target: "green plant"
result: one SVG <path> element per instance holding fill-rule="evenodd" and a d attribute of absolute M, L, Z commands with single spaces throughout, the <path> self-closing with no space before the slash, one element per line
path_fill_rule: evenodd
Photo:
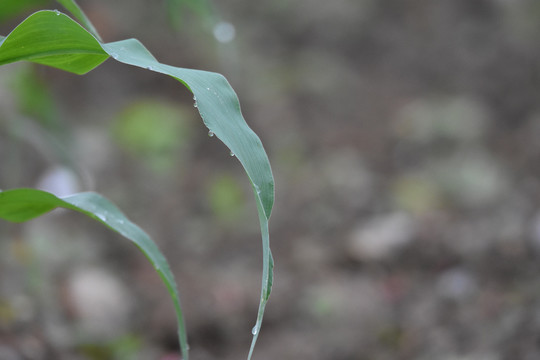
<path fill-rule="evenodd" d="M 260 139 L 248 126 L 242 116 L 237 96 L 223 76 L 216 73 L 175 67 L 160 63 L 153 56 L 138 40 L 131 39 L 108 43 L 103 42 L 92 24 L 73 0 L 58 0 L 81 24 L 57 10 L 45 10 L 36 12 L 23 21 L 7 36 L 0 36 L 0 65 L 21 61 L 27 61 L 53 67 L 80 75 L 85 74 L 110 58 L 119 62 L 170 76 L 181 82 L 193 93 L 195 104 L 211 136 L 216 136 L 224 143 L 242 164 L 251 182 L 259 216 L 263 248 L 263 268 L 261 294 L 256 323 L 252 331 L 253 337 L 248 356 L 250 360 L 260 329 L 266 303 L 270 294 L 273 278 L 273 261 L 269 245 L 268 223 L 274 200 L 274 182 L 269 162 Z M 13 222 L 22 222 L 35 218 L 56 208 L 66 208 L 82 213 L 96 220 L 134 242 L 153 265 L 169 291 L 177 316 L 179 341 L 184 359 L 188 359 L 187 337 L 178 293 L 173 276 L 165 258 L 148 235 L 128 219 L 116 206 L 99 194 L 89 192 L 76 194 L 61 198 L 50 193 L 35 189 L 22 188 L 0 191 L 0 218 Z M 4 4 L 18 2 L 5 0 Z"/>

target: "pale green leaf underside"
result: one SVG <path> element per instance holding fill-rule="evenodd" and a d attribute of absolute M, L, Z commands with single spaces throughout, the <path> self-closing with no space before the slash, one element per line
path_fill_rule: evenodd
<path fill-rule="evenodd" d="M 17 27 L 5 38 L 0 38 L 0 65 L 25 60 L 54 67 L 78 74 L 84 74 L 98 66 L 110 57 L 120 62 L 168 75 L 180 81 L 192 92 L 196 100 L 197 108 L 205 124 L 236 156 L 243 166 L 252 184 L 259 215 L 263 245 L 263 277 L 260 303 L 256 326 L 256 334 L 253 340 L 249 358 L 260 329 L 265 305 L 271 290 L 273 263 L 269 245 L 268 222 L 274 202 L 274 183 L 269 161 L 259 138 L 248 126 L 242 116 L 237 96 L 225 78 L 221 75 L 216 73 L 175 67 L 159 63 L 145 47 L 137 40 L 131 39 L 105 44 L 100 42 L 90 33 L 66 15 L 53 11 L 40 11 L 30 16 Z"/>

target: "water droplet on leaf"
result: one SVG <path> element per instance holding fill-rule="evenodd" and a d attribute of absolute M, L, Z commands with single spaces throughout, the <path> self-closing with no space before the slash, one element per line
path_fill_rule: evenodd
<path fill-rule="evenodd" d="M 116 61 L 118 59 L 119 55 L 115 53 L 112 53 L 111 55 Z"/>
<path fill-rule="evenodd" d="M 253 336 L 257 335 L 258 331 L 257 325 L 255 325 L 252 329 L 251 331 L 252 335 L 255 335 Z"/>
<path fill-rule="evenodd" d="M 55 9 L 54 11 L 57 16 L 61 14 L 59 10 Z"/>
<path fill-rule="evenodd" d="M 153 67 L 151 66 L 147 66 L 146 69 L 149 70 L 153 70 Z"/>
<path fill-rule="evenodd" d="M 230 156 L 233 157 L 235 156 L 234 152 L 230 151 Z"/>
<path fill-rule="evenodd" d="M 211 131 L 211 129 L 208 133 L 209 138 L 210 137 L 213 137 L 214 136 L 214 132 Z"/>

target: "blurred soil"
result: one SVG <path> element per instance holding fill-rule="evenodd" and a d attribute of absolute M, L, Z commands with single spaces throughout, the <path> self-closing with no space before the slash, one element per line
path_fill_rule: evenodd
<path fill-rule="evenodd" d="M 222 28 L 211 28 L 192 12 L 185 15 L 178 31 L 171 29 L 164 8 L 144 0 L 80 1 L 108 42 L 135 36 L 163 62 L 173 65 L 222 72 L 239 94 L 245 118 L 265 144 L 276 179 L 276 203 L 271 221 L 271 239 L 275 262 L 275 283 L 254 359 L 367 360 L 529 360 L 540 359 L 540 184 L 540 2 L 533 0 L 436 0 L 384 1 L 375 0 L 213 1 Z M 115 202 L 153 237 L 167 257 L 176 276 L 185 310 L 193 360 L 246 358 L 258 304 L 262 256 L 255 206 L 243 169 L 216 138 L 209 138 L 192 104 L 191 95 L 176 81 L 110 61 L 84 77 L 18 63 L 0 68 L 0 188 L 38 186 L 59 191 L 98 191 Z M 24 225 L 0 223 L 0 360 L 178 359 L 173 308 L 157 275 L 135 247 L 85 218 L 60 211 Z"/>

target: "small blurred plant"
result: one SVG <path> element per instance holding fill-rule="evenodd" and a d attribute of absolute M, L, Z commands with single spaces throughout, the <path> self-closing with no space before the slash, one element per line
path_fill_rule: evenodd
<path fill-rule="evenodd" d="M 193 13 L 197 15 L 200 20 L 203 24 L 210 24 L 214 22 L 214 13 L 210 1 L 206 0 L 166 0 L 166 7 L 168 16 L 173 27 L 178 30 L 181 26 L 186 13 L 185 9 L 189 9 Z"/>
<path fill-rule="evenodd" d="M 47 3 L 51 1 L 47 0 L 29 0 L 7 1 L 0 1 L 0 23 L 15 16 L 21 13 L 40 6 L 44 6 Z"/>
<path fill-rule="evenodd" d="M 68 10 L 79 23 L 57 10 L 36 12 L 23 21 L 8 36 L 0 36 L 0 66 L 22 60 L 49 66 L 80 75 L 85 74 L 110 58 L 119 62 L 170 76 L 179 81 L 193 93 L 194 104 L 209 130 L 209 136 L 219 138 L 242 164 L 251 183 L 259 216 L 263 247 L 263 265 L 261 293 L 256 323 L 252 330 L 253 337 L 248 356 L 250 360 L 260 331 L 264 310 L 273 284 L 273 261 L 269 245 L 268 222 L 274 202 L 274 181 L 267 155 L 258 136 L 247 125 L 241 113 L 237 96 L 223 75 L 204 71 L 185 69 L 162 64 L 137 40 L 133 39 L 104 43 L 88 18 L 73 0 L 56 0 Z M 188 359 L 188 344 L 178 292 L 173 275 L 165 258 L 153 241 L 145 232 L 132 222 L 112 203 L 97 193 L 85 192 L 62 197 L 36 189 L 20 188 L 0 192 L 0 218 L 12 222 L 24 222 L 44 214 L 56 208 L 65 208 L 85 214 L 134 242 L 153 265 L 169 291 L 176 312 L 179 340 L 183 358 Z M 171 159 L 163 155 L 182 144 L 183 125 L 178 119 L 182 114 L 177 107 L 151 102 L 136 105 L 124 113 L 116 123 L 116 138 L 126 149 L 139 157 L 146 157 L 158 169 L 171 165 Z M 39 115 L 43 127 L 62 128 L 56 121 L 53 108 L 41 84 L 29 72 L 29 77 L 21 76 L 13 90 L 19 92 L 19 108 L 23 111 Z M 241 193 L 227 178 L 214 183 L 211 193 L 213 207 L 218 214 L 234 208 L 241 199 Z M 38 0 L 3 0 L 0 4 L 0 20 L 47 2 Z M 169 7 L 187 7 L 201 15 L 210 14 L 208 2 L 204 0 L 168 0 Z M 121 349 L 133 349 L 138 346 L 136 342 L 130 342 Z M 104 348 L 92 346 L 86 350 L 102 352 Z M 153 117 L 153 122 L 149 125 L 147 117 Z"/>

